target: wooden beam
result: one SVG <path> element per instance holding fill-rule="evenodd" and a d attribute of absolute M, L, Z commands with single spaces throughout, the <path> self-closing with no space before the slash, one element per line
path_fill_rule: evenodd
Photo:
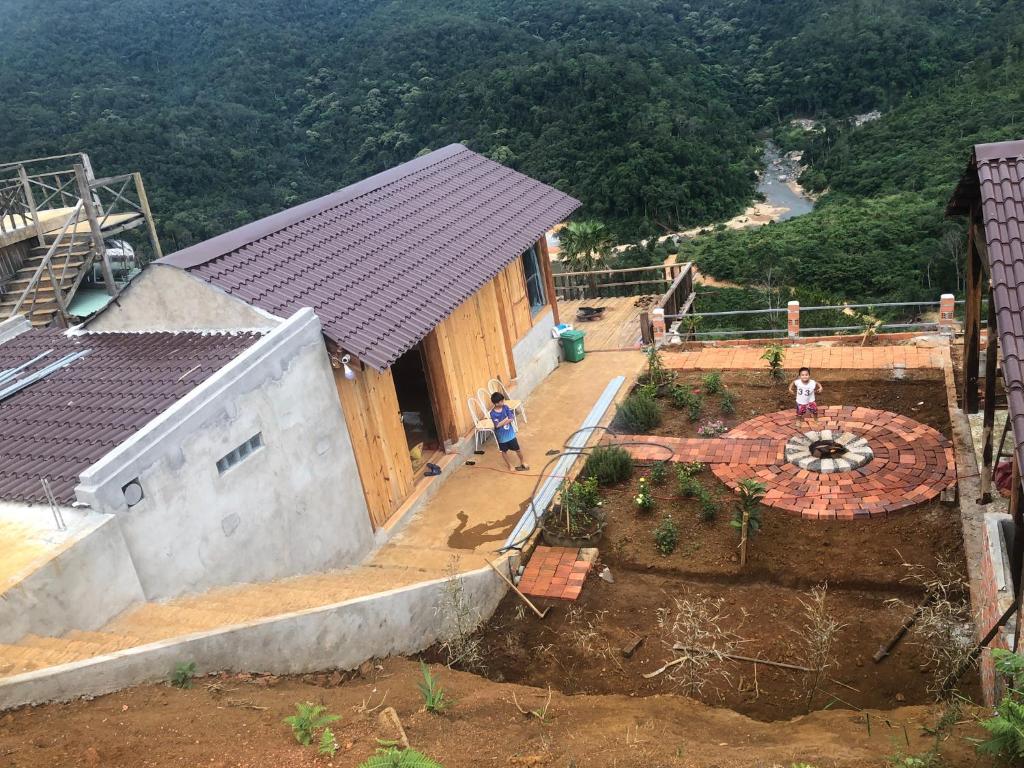
<path fill-rule="evenodd" d="M 997 377 L 998 341 L 997 322 L 993 294 L 990 288 L 988 292 L 988 301 L 986 345 L 985 390 L 983 424 L 983 463 L 981 475 L 981 504 L 988 504 L 992 502 L 993 460 L 993 439 Z"/>
<path fill-rule="evenodd" d="M 150 208 L 147 194 L 145 190 L 142 178 L 141 173 L 135 172 L 133 176 L 137 194 L 140 204 L 140 208 L 146 222 L 149 237 L 156 259 L 161 259 L 163 256 L 162 249 L 158 237 L 154 220 Z"/>
<path fill-rule="evenodd" d="M 969 233 L 966 276 L 966 296 L 964 330 L 964 390 L 962 396 L 964 413 L 973 414 L 978 412 L 979 401 L 978 386 L 980 354 L 980 310 L 982 291 L 981 261 L 975 246 L 975 240 L 977 236 L 977 227 L 972 217 L 969 229 Z"/>
<path fill-rule="evenodd" d="M 93 199 L 90 185 L 91 167 L 88 175 L 85 167 L 79 163 L 74 166 L 79 195 L 83 203 L 83 210 L 87 218 L 96 255 L 101 261 L 101 268 L 106 285 L 107 293 L 112 296 L 116 296 L 118 292 L 108 258 L 102 232 Z"/>
<path fill-rule="evenodd" d="M 554 325 L 558 325 L 560 321 L 559 317 L 558 304 L 550 261 L 550 258 L 546 236 L 545 234 L 538 240 L 537 245 L 540 264 L 545 283 L 545 289 L 548 295 L 548 301 L 552 308 Z"/>

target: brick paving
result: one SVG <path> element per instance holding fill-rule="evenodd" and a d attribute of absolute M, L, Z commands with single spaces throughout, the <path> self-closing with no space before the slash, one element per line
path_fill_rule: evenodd
<path fill-rule="evenodd" d="M 596 550 L 557 547 L 537 546 L 530 559 L 517 586 L 525 594 L 530 596 L 574 600 L 579 597 L 586 577 L 593 564 L 596 554 Z"/>
<path fill-rule="evenodd" d="M 652 461 L 669 458 L 663 444 L 672 448 L 674 461 L 701 461 L 709 464 L 715 475 L 734 490 L 744 478 L 756 478 L 766 485 L 765 504 L 812 519 L 854 519 L 880 516 L 934 499 L 957 482 L 952 443 L 934 429 L 902 415 L 874 409 L 848 406 L 822 406 L 818 419 L 805 421 L 800 427 L 791 410 L 761 415 L 738 425 L 723 437 L 710 439 L 645 436 L 617 436 L 614 442 L 623 443 L 636 459 Z M 865 465 L 847 472 L 820 473 L 803 469 L 784 460 L 785 444 L 791 437 L 815 429 L 854 433 L 868 441 L 875 457 Z"/>
<path fill-rule="evenodd" d="M 899 365 L 907 369 L 922 368 L 942 368 L 944 359 L 942 348 L 919 347 L 909 346 L 850 347 L 843 346 L 815 347 L 791 346 L 786 348 L 785 369 L 795 370 L 803 366 L 827 369 L 890 369 Z M 676 370 L 692 370 L 767 369 L 765 361 L 760 359 L 765 347 L 706 347 L 698 350 L 674 352 L 663 351 L 663 360 L 666 367 Z"/>

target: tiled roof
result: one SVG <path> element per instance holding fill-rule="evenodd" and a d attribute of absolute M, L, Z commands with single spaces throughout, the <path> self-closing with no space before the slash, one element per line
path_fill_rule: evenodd
<path fill-rule="evenodd" d="M 187 270 L 241 299 L 283 318 L 304 307 L 313 308 L 327 337 L 374 368 L 383 371 L 543 235 L 580 206 L 579 201 L 455 143 L 319 199 L 276 214 L 168 256 L 161 261 Z"/>
<path fill-rule="evenodd" d="M 961 181 L 947 210 L 951 214 L 970 214 L 972 206 L 980 202 L 998 329 L 1003 372 L 1018 462 L 1024 467 L 1024 140 L 976 145 L 967 173 Z"/>
<path fill-rule="evenodd" d="M 75 351 L 90 350 L 86 355 L 0 402 L 0 500 L 45 502 L 40 478 L 47 477 L 59 503 L 72 503 L 79 474 L 255 342 L 259 334 L 142 333 L 138 334 L 100 333 L 69 337 L 59 329 L 31 329 L 0 345 L 0 372 L 16 367 L 49 350 L 53 351 L 17 377 L 40 369 Z"/>

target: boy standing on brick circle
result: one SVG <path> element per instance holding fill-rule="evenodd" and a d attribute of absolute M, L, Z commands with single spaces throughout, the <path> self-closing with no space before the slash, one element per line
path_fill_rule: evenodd
<path fill-rule="evenodd" d="M 491 395 L 492 408 L 489 413 L 494 427 L 501 455 L 510 471 L 513 467 L 508 457 L 508 451 L 514 451 L 519 459 L 519 465 L 513 468 L 517 471 L 526 471 L 530 468 L 525 464 L 524 457 L 517 439 L 517 428 L 514 413 L 504 402 L 505 398 L 501 392 L 496 392 Z"/>
<path fill-rule="evenodd" d="M 822 391 L 822 385 L 811 378 L 809 368 L 803 366 L 799 371 L 799 377 L 790 384 L 789 391 L 796 396 L 796 412 L 798 419 L 802 420 L 809 413 L 816 419 L 818 414 L 816 400 L 816 395 Z"/>

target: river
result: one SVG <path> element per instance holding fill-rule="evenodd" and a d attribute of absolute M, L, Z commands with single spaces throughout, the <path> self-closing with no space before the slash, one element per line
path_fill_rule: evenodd
<path fill-rule="evenodd" d="M 778 211 L 775 217 L 775 221 L 782 221 L 808 213 L 813 209 L 814 201 L 805 194 L 796 181 L 799 171 L 797 164 L 780 155 L 778 147 L 772 141 L 766 141 L 764 147 L 764 170 L 757 186 L 757 191 L 765 196 L 765 204 Z"/>

